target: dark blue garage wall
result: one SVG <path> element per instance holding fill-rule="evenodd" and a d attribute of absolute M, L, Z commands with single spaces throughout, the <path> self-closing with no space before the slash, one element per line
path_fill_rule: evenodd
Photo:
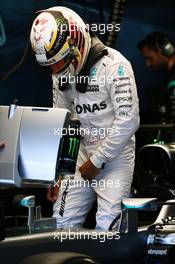
<path fill-rule="evenodd" d="M 116 48 L 124 54 L 132 63 L 135 73 L 140 101 L 141 110 L 147 111 L 153 103 L 150 96 L 154 91 L 157 92 L 156 87 L 160 87 L 163 82 L 159 74 L 154 73 L 145 67 L 143 59 L 136 47 L 136 43 L 151 31 L 156 30 L 164 31 L 174 38 L 174 28 L 175 24 L 174 19 L 175 5 L 174 1 L 166 0 L 166 2 L 158 0 L 150 1 L 126 0 L 126 6 L 120 33 Z M 23 55 L 27 39 L 27 34 L 32 15 L 35 10 L 41 9 L 60 4 L 62 4 L 73 9 L 81 15 L 87 20 L 91 22 L 108 22 L 111 9 L 111 5 L 112 1 L 103 1 L 93 0 L 74 1 L 34 0 L 1 0 L 0 9 L 0 14 L 5 24 L 7 36 L 7 41 L 5 45 L 0 48 L 0 60 L 1 64 L 0 71 L 1 76 L 14 66 Z M 27 105 L 51 105 L 51 81 L 45 72 L 41 71 L 36 65 L 30 51 L 23 63 L 13 75 L 5 81 L 0 83 L 0 104 L 9 104 L 13 98 L 18 98 L 20 104 Z M 104 13 L 98 11 L 101 7 Z M 105 36 L 101 36 L 103 40 Z"/>
<path fill-rule="evenodd" d="M 38 1 L 38 0 L 33 1 L 31 0 L 1 0 L 0 7 L 0 15 L 2 19 L 4 25 L 7 38 L 5 45 L 0 47 L 0 77 L 4 76 L 4 74 L 10 71 L 14 66 L 18 64 L 23 56 L 25 51 L 27 51 L 27 55 L 18 68 L 12 75 L 4 81 L 0 83 L 0 104 L 8 104 L 12 102 L 14 98 L 17 98 L 20 105 L 51 105 L 51 78 L 38 68 L 36 64 L 29 48 L 27 48 L 28 43 L 29 31 L 31 23 L 33 19 L 34 14 L 36 10 L 47 8 L 57 4 L 57 1 L 51 0 Z"/>

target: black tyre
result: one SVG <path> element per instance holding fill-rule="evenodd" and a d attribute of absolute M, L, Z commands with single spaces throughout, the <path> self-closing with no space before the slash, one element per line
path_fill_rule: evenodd
<path fill-rule="evenodd" d="M 98 264 L 94 259 L 86 255 L 78 253 L 70 252 L 51 252 L 47 253 L 44 253 L 31 256 L 24 259 L 19 263 L 21 264 L 62 264 Z"/>

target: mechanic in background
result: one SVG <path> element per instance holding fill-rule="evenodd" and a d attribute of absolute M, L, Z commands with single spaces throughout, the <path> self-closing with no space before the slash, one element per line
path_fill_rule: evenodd
<path fill-rule="evenodd" d="M 160 107 L 158 111 L 161 113 L 161 121 L 168 123 L 175 123 L 175 47 L 171 39 L 163 33 L 156 31 L 146 36 L 146 37 L 137 44 L 138 48 L 144 56 L 147 67 L 156 70 L 163 70 L 165 73 L 167 81 L 165 82 L 167 83 L 163 89 L 162 103 L 160 101 Z"/>

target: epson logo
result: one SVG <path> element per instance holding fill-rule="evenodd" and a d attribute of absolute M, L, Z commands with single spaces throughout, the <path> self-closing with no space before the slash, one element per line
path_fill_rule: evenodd
<path fill-rule="evenodd" d="M 83 112 L 83 113 L 87 113 L 88 112 L 93 113 L 93 112 L 102 110 L 106 108 L 107 106 L 105 102 L 106 101 L 103 101 L 99 104 L 95 103 L 92 105 L 88 104 L 78 105 L 77 104 L 75 108 L 77 113 L 80 114 Z"/>
<path fill-rule="evenodd" d="M 132 96 L 127 96 L 129 97 L 116 97 L 116 102 L 120 102 L 123 101 L 121 102 L 128 101 L 132 101 Z"/>
<path fill-rule="evenodd" d="M 168 251 L 167 253 L 167 249 L 163 250 L 149 249 L 148 251 L 148 255 L 167 255 Z"/>

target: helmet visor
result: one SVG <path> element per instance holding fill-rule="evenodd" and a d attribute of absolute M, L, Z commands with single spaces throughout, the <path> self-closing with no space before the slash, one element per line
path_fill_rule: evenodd
<path fill-rule="evenodd" d="M 72 59 L 71 58 L 71 54 L 68 54 L 68 55 L 57 62 L 53 64 L 49 65 L 53 74 L 58 74 L 65 70 L 69 65 L 70 64 Z"/>

